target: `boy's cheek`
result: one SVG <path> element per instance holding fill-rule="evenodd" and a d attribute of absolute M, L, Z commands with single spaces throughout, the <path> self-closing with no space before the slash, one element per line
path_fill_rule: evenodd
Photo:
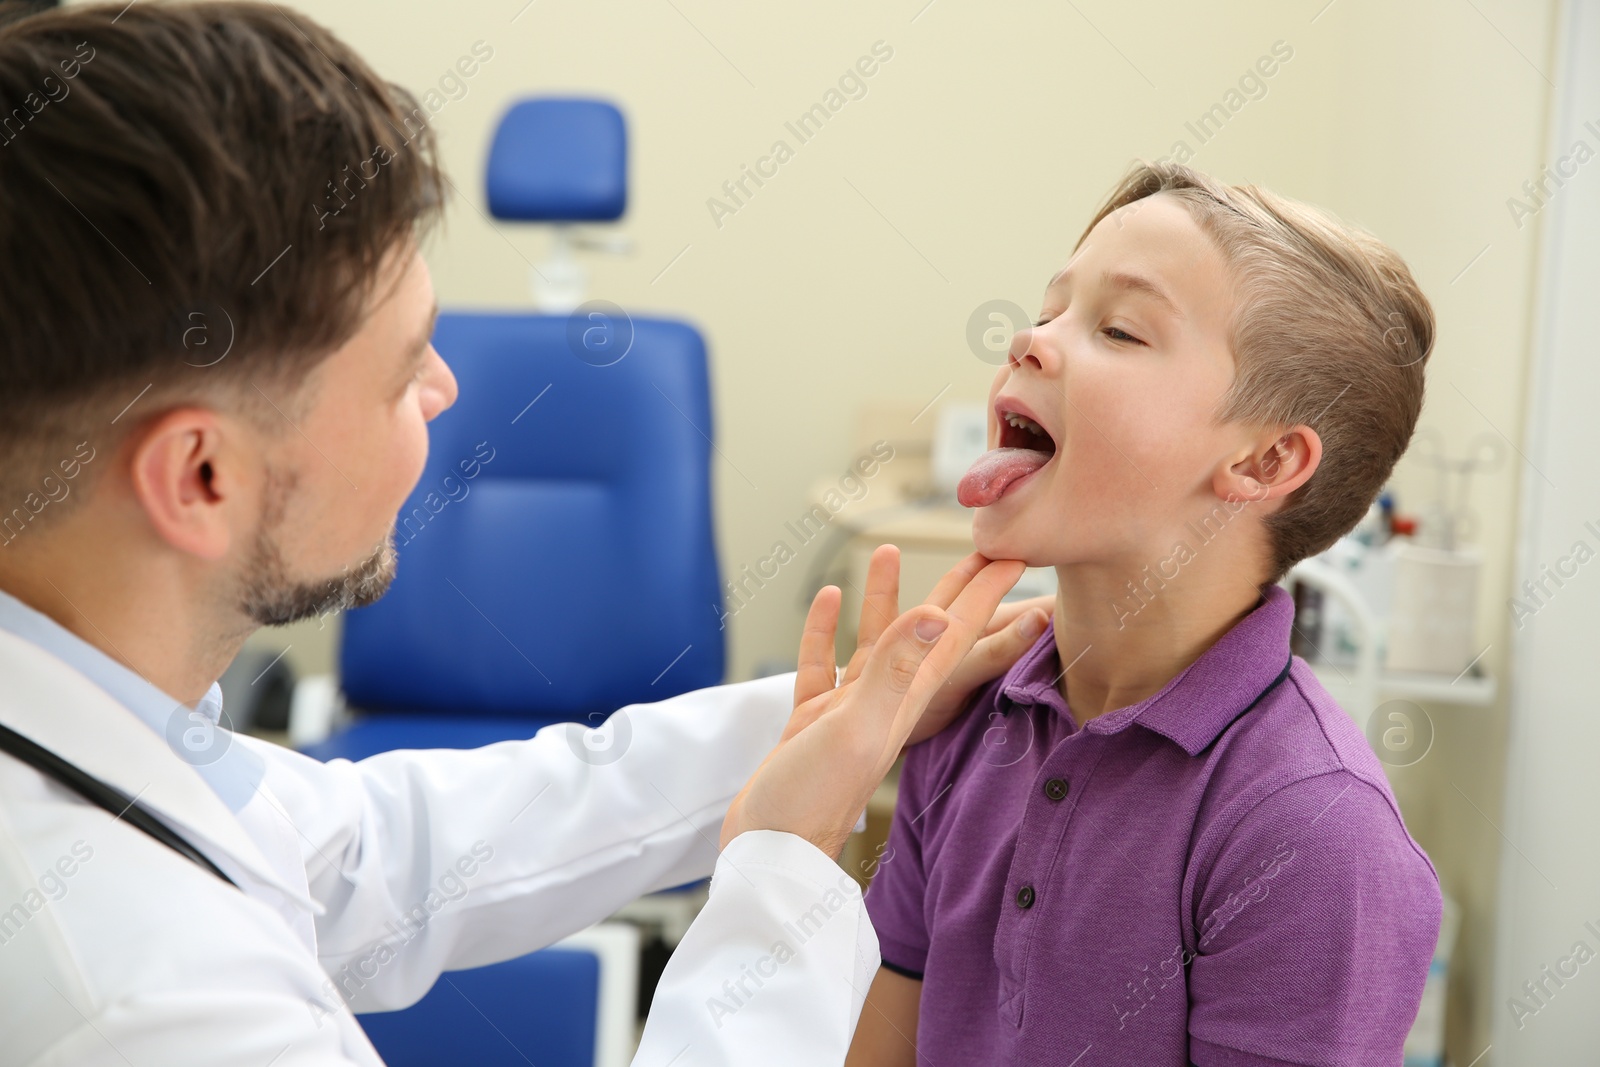
<path fill-rule="evenodd" d="M 1099 438 L 1101 447 L 1122 459 L 1122 468 L 1146 490 L 1166 482 L 1165 473 L 1188 471 L 1194 467 L 1196 458 L 1210 452 L 1210 442 L 1215 430 L 1209 417 L 1203 417 L 1191 406 L 1152 387 L 1141 401 L 1094 420 L 1090 433 Z M 1079 435 L 1084 447 L 1092 447 L 1095 443 L 1087 436 Z M 1093 407 L 1083 407 L 1086 412 L 1095 411 Z"/>

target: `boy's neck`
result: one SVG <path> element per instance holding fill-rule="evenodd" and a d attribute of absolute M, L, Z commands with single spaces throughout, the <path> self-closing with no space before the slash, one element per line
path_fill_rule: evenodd
<path fill-rule="evenodd" d="M 1151 697 L 1258 606 L 1262 594 L 1256 586 L 1225 566 L 1214 573 L 1190 573 L 1141 599 L 1129 591 L 1125 571 L 1087 564 L 1057 567 L 1059 589 L 1054 619 L 1054 636 L 1063 671 L 1055 681 L 1079 727 L 1092 719 Z"/>

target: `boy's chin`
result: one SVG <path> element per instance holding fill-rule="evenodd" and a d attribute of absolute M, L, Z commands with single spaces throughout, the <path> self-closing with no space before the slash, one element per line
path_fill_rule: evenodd
<path fill-rule="evenodd" d="M 1013 519 L 1003 521 L 989 508 L 979 508 L 974 517 L 972 532 L 975 549 L 990 560 L 1009 559 L 1021 560 L 1029 566 L 1041 566 L 1036 558 L 1042 554 L 1038 545 L 1030 544 L 1030 540 L 1019 528 L 1022 524 Z"/>

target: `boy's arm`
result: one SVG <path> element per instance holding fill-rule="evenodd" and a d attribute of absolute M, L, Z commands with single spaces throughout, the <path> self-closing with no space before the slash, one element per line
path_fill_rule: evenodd
<path fill-rule="evenodd" d="M 881 966 L 870 988 L 856 1029 L 845 1067 L 916 1067 L 916 1041 L 922 983 Z"/>
<path fill-rule="evenodd" d="M 1402 1043 L 1414 1019 L 1440 926 L 1440 891 L 1432 866 L 1407 834 L 1386 791 L 1349 771 L 1341 770 L 1291 784 L 1264 799 L 1239 821 L 1201 874 L 1195 921 L 1196 954 L 1190 967 L 1189 1058 L 1200 1067 L 1264 1067 L 1287 1063 L 1356 1067 L 1400 1063 Z"/>

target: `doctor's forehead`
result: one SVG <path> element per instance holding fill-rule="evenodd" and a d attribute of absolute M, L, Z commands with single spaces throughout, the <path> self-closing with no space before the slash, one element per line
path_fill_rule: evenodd
<path fill-rule="evenodd" d="M 403 242 L 393 247 L 385 256 L 369 285 L 359 336 L 366 336 L 392 347 L 399 343 L 407 355 L 411 352 L 419 338 L 424 342 L 431 337 L 433 320 L 437 305 L 431 274 L 421 251 L 414 242 Z"/>

